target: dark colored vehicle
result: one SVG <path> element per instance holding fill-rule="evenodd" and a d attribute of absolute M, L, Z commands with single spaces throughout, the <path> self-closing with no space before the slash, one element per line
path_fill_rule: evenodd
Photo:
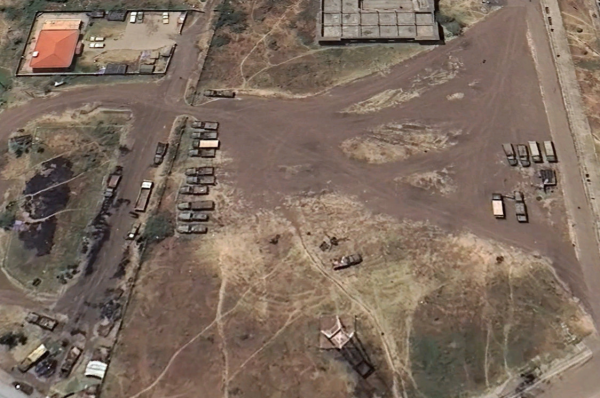
<path fill-rule="evenodd" d="M 51 357 L 47 357 L 41 361 L 35 366 L 34 371 L 38 377 L 43 377 L 47 378 L 51 376 L 55 373 L 58 364 L 57 360 Z"/>
<path fill-rule="evenodd" d="M 200 200 L 202 201 L 183 202 L 178 204 L 177 207 L 178 210 L 213 210 L 215 206 L 214 201 L 210 200 Z"/>
<path fill-rule="evenodd" d="M 218 139 L 218 132 L 216 131 L 203 130 L 203 131 L 194 132 L 193 131 L 191 135 L 192 139 L 209 140 L 214 140 Z"/>
<path fill-rule="evenodd" d="M 518 162 L 514 151 L 513 145 L 509 143 L 506 143 L 502 145 L 502 146 L 507 159 L 509 165 L 512 166 L 517 166 Z"/>
<path fill-rule="evenodd" d="M 235 91 L 231 90 L 205 90 L 204 92 L 204 96 L 208 97 L 221 98 L 234 98 L 236 94 Z"/>
<path fill-rule="evenodd" d="M 185 175 L 188 176 L 210 176 L 214 175 L 214 167 L 194 167 L 190 168 L 185 169 Z"/>
<path fill-rule="evenodd" d="M 156 149 L 155 153 L 154 162 L 155 165 L 160 165 L 163 161 L 166 154 L 168 148 L 168 144 L 166 143 L 159 142 Z"/>
<path fill-rule="evenodd" d="M 333 261 L 333 270 L 338 270 L 350 267 L 351 266 L 359 264 L 362 262 L 362 256 L 359 254 L 354 254 L 352 255 L 344 256 L 340 258 Z"/>
<path fill-rule="evenodd" d="M 213 185 L 217 182 L 214 176 L 190 176 L 186 178 L 186 182 L 187 184 L 200 185 Z"/>
<path fill-rule="evenodd" d="M 179 192 L 180 194 L 189 195 L 204 195 L 208 194 L 209 190 L 210 189 L 206 186 L 197 186 L 185 185 L 180 188 Z"/>
<path fill-rule="evenodd" d="M 191 127 L 196 129 L 217 130 L 218 130 L 219 124 L 218 122 L 206 121 L 194 121 L 196 122 L 192 122 Z"/>
<path fill-rule="evenodd" d="M 187 222 L 200 221 L 208 221 L 208 215 L 204 213 L 195 212 L 191 211 L 187 211 L 185 212 L 180 212 L 178 216 L 178 220 Z"/>
<path fill-rule="evenodd" d="M 527 223 L 528 221 L 528 216 L 523 194 L 519 191 L 515 191 L 514 193 L 515 201 L 515 207 L 516 217 L 519 223 Z"/>
<path fill-rule="evenodd" d="M 183 225 L 178 225 L 176 229 L 178 233 L 185 234 L 203 234 L 207 233 L 207 228 L 208 227 L 197 224 L 181 224 Z"/>
<path fill-rule="evenodd" d="M 527 146 L 522 144 L 518 144 L 520 145 L 517 145 L 517 149 L 518 157 L 520 162 L 523 167 L 528 167 L 530 166 L 529 153 Z"/>

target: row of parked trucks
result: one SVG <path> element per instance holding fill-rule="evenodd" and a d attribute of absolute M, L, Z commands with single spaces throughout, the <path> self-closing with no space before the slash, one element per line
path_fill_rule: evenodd
<path fill-rule="evenodd" d="M 218 122 L 204 121 L 195 121 L 191 123 L 192 130 L 192 146 L 188 153 L 190 157 L 213 158 L 216 156 L 216 150 L 220 148 L 220 143 L 218 139 L 218 130 L 219 124 Z"/>
<path fill-rule="evenodd" d="M 521 223 L 528 223 L 528 215 L 523 193 L 519 191 L 514 191 L 514 196 L 510 199 L 513 199 L 515 203 L 515 213 L 517 221 Z M 495 218 L 500 219 L 505 219 L 506 217 L 504 201 L 504 196 L 499 193 L 493 193 L 492 196 L 492 211 Z"/>
<path fill-rule="evenodd" d="M 516 166 L 520 163 L 522 167 L 529 167 L 532 161 L 535 163 L 544 163 L 544 157 L 536 141 L 529 141 L 527 145 L 523 144 L 516 144 L 517 149 L 515 153 L 514 144 L 506 143 L 502 145 L 505 154 L 509 165 L 512 166 Z M 546 161 L 550 163 L 556 163 L 557 159 L 554 147 L 552 141 L 544 141 L 543 145 Z"/>

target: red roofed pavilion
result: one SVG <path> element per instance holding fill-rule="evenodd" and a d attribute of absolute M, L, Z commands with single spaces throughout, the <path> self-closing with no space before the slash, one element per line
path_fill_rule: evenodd
<path fill-rule="evenodd" d="M 70 67 L 72 63 L 79 38 L 79 30 L 72 29 L 68 30 L 44 30 L 40 31 L 34 50 L 35 57 L 31 57 L 30 66 L 35 71 L 53 69 L 66 69 Z"/>

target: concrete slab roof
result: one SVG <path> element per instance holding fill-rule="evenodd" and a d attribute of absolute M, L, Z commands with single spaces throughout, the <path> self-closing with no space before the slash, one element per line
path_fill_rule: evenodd
<path fill-rule="evenodd" d="M 416 28 L 413 24 L 413 26 L 398 26 L 398 37 L 401 38 L 415 38 L 416 36 Z"/>
<path fill-rule="evenodd" d="M 383 38 L 397 38 L 398 36 L 398 26 L 394 25 L 395 26 L 380 26 L 380 36 Z"/>
<path fill-rule="evenodd" d="M 416 36 L 417 40 L 439 40 L 439 32 L 437 26 L 438 25 L 429 25 L 425 26 L 417 26 L 416 31 L 417 35 Z"/>
<path fill-rule="evenodd" d="M 380 12 L 379 15 L 379 25 L 397 25 L 397 20 L 396 13 L 394 12 Z"/>
<path fill-rule="evenodd" d="M 344 25 L 342 28 L 342 37 L 345 38 L 359 38 L 361 37 L 360 32 L 360 27 L 357 25 Z"/>
<path fill-rule="evenodd" d="M 375 38 L 380 37 L 379 26 L 375 25 L 371 26 L 363 26 L 365 25 L 361 26 L 361 36 L 364 38 Z"/>
<path fill-rule="evenodd" d="M 358 0 L 342 0 L 342 12 L 347 13 L 352 13 L 359 12 L 360 8 L 359 7 Z"/>
<path fill-rule="evenodd" d="M 339 26 L 325 26 L 323 29 L 323 36 L 326 37 L 341 37 L 341 26 L 337 25 Z"/>
<path fill-rule="evenodd" d="M 361 25 L 378 25 L 379 21 L 379 17 L 377 13 L 375 12 L 363 12 L 360 14 L 361 18 Z"/>
<path fill-rule="evenodd" d="M 416 24 L 419 25 L 431 25 L 434 23 L 434 19 L 432 14 L 430 13 L 417 13 L 415 14 Z"/>
<path fill-rule="evenodd" d="M 326 13 L 337 13 L 341 12 L 342 7 L 342 3 L 341 0 L 324 0 L 323 3 L 323 11 Z"/>
<path fill-rule="evenodd" d="M 324 22 L 323 22 L 325 26 L 332 26 L 341 25 L 341 13 L 338 13 L 334 14 L 324 14 Z"/>
<path fill-rule="evenodd" d="M 399 25 L 414 25 L 415 23 L 415 14 L 413 13 L 397 13 L 398 26 Z"/>
<path fill-rule="evenodd" d="M 342 19 L 342 24 L 345 25 L 360 25 L 360 14 L 358 13 L 344 13 Z"/>

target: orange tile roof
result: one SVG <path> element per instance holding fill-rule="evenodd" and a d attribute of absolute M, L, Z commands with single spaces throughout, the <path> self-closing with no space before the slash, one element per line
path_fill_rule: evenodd
<path fill-rule="evenodd" d="M 36 45 L 34 51 L 39 52 L 38 56 L 31 59 L 30 63 L 31 69 L 45 69 L 68 68 L 72 63 L 79 36 L 79 30 L 42 30 L 38 36 Z"/>

